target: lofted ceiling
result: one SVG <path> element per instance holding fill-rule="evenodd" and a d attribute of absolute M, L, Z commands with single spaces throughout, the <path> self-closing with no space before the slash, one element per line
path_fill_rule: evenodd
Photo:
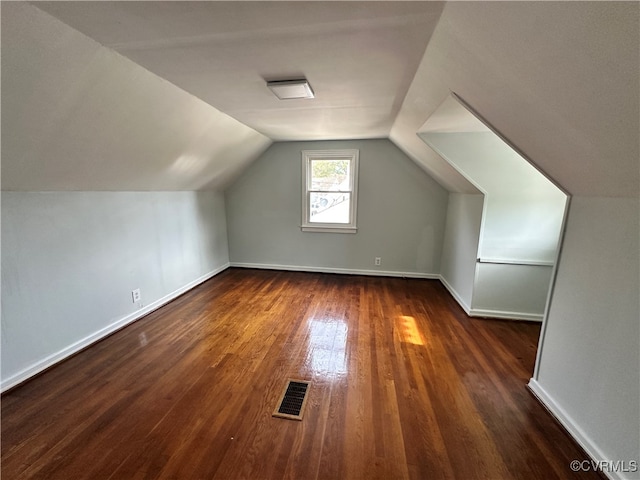
<path fill-rule="evenodd" d="M 388 136 L 443 7 L 441 2 L 101 2 L 35 2 L 36 6 L 85 34 L 275 141 L 336 139 L 380 138 Z M 278 100 L 266 87 L 266 80 L 307 77 L 317 95 L 314 100 Z"/>
<path fill-rule="evenodd" d="M 477 189 L 415 134 L 450 93 L 455 92 L 540 169 L 572 195 L 636 196 L 640 193 L 639 142 L 640 3 L 636 2 L 567 2 L 295 1 L 111 2 L 2 2 L 2 151 L 2 188 L 18 190 L 171 190 L 224 188 L 273 141 L 337 139 L 389 138 L 448 191 L 476 193 Z M 316 91 L 316 99 L 279 101 L 266 87 L 267 80 L 305 76 Z"/>
<path fill-rule="evenodd" d="M 417 138 L 416 133 L 449 94 L 453 91 L 477 112 L 497 131 L 569 194 L 585 196 L 640 196 L 640 24 L 640 2 L 540 1 L 475 2 L 447 2 L 390 135 L 390 139 L 452 191 L 468 191 L 449 170 L 450 166 Z"/>

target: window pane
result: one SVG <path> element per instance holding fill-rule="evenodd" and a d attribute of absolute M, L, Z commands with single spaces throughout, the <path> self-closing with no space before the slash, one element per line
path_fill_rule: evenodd
<path fill-rule="evenodd" d="M 301 159 L 303 172 L 302 221 L 301 230 L 307 232 L 357 233 L 356 219 L 357 197 L 357 186 L 359 152 L 356 148 L 343 150 L 303 150 Z"/>
<path fill-rule="evenodd" d="M 311 190 L 350 190 L 350 183 L 349 179 L 350 171 L 350 161 L 346 159 L 341 159 L 337 160 L 312 160 L 311 163 L 312 170 L 311 175 Z"/>
<path fill-rule="evenodd" d="M 327 223 L 350 224 L 350 193 L 320 193 L 312 192 L 310 195 L 310 210 L 309 221 L 313 223 Z"/>

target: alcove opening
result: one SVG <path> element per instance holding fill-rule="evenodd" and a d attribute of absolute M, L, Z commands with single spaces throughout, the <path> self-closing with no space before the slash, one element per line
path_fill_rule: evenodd
<path fill-rule="evenodd" d="M 445 250 L 443 254 L 443 275 L 445 284 L 470 316 L 542 321 L 550 297 L 566 214 L 570 198 L 566 192 L 549 178 L 487 122 L 455 94 L 451 94 L 429 118 L 418 132 L 419 137 L 470 182 L 476 189 L 475 193 L 451 193 L 449 202 L 446 231 L 456 240 L 449 243 L 445 237 Z"/>

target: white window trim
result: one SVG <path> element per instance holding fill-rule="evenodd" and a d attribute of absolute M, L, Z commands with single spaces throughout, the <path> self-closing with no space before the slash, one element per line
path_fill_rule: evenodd
<path fill-rule="evenodd" d="M 340 150 L 302 150 L 302 218 L 301 231 L 306 232 L 345 233 L 357 233 L 357 205 L 358 195 L 357 191 L 358 185 L 359 153 L 359 149 L 344 149 Z M 346 193 L 351 193 L 350 212 L 350 216 L 351 222 L 348 224 L 309 222 L 310 204 L 310 192 L 309 188 L 311 181 L 311 170 L 310 166 L 312 160 L 324 160 L 326 159 L 348 159 L 351 163 L 351 191 Z"/>

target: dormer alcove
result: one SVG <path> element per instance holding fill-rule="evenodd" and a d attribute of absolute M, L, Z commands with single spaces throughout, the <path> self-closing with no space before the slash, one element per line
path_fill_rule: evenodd
<path fill-rule="evenodd" d="M 542 173 L 528 160 L 470 110 L 456 95 L 452 93 L 428 119 L 418 133 L 419 137 L 448 162 L 478 189 L 477 195 L 465 195 L 450 202 L 447 231 L 460 230 L 462 222 L 466 224 L 469 241 L 464 245 L 450 245 L 445 238 L 446 249 L 467 249 L 464 255 L 454 251 L 451 255 L 444 254 L 443 275 L 447 276 L 447 257 L 459 262 L 466 258 L 467 265 L 457 266 L 468 274 L 455 275 L 456 268 L 450 269 L 448 282 L 450 290 L 470 315 L 529 320 L 542 320 L 552 280 L 565 214 L 569 199 L 568 195 Z M 464 215 L 460 209 L 461 202 L 466 205 Z M 474 248 L 477 254 L 471 255 Z"/>

